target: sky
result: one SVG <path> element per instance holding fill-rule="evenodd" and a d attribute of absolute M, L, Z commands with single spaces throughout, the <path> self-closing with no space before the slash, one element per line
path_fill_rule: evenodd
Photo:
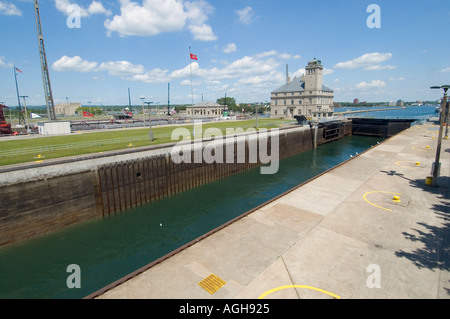
<path fill-rule="evenodd" d="M 47 60 L 54 103 L 77 102 L 87 105 L 127 105 L 129 89 L 132 105 L 141 105 L 143 100 L 157 104 L 188 104 L 216 100 L 223 97 L 234 97 L 237 103 L 270 102 L 270 92 L 285 84 L 287 65 L 290 78 L 299 77 L 310 60 L 319 59 L 324 67 L 323 84 L 334 89 L 334 102 L 351 102 L 354 98 L 370 102 L 437 100 L 443 96 L 443 90 L 431 90 L 430 86 L 450 84 L 450 0 L 315 0 L 40 0 L 39 5 Z M 21 70 L 17 75 L 19 96 L 26 96 L 27 105 L 46 105 L 40 61 L 33 0 L 0 0 L 0 101 L 11 107 L 18 105 L 15 81 L 14 66 Z M 190 53 L 197 55 L 197 60 L 190 59 Z"/>

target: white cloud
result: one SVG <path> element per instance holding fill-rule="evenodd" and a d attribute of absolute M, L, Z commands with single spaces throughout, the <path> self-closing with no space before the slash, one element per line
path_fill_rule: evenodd
<path fill-rule="evenodd" d="M 394 69 L 395 66 L 388 65 L 384 66 L 379 64 L 392 58 L 392 53 L 380 53 L 377 52 L 373 53 L 368 53 L 349 61 L 337 63 L 334 67 L 337 68 L 350 68 L 348 69 L 362 68 L 365 70 L 375 70 L 390 69 Z"/>
<path fill-rule="evenodd" d="M 225 85 L 229 79 L 235 82 L 227 88 L 227 92 L 233 92 L 230 90 L 235 89 L 245 94 L 245 90 L 250 86 L 258 90 L 269 92 L 273 88 L 283 84 L 285 76 L 284 71 L 279 69 L 282 63 L 278 57 L 278 51 L 268 51 L 251 56 L 245 56 L 225 64 L 221 67 L 203 68 L 200 66 L 199 61 L 192 61 L 184 67 L 176 70 L 171 71 L 157 68 L 150 70 L 146 70 L 144 66 L 125 61 L 96 62 L 85 60 L 78 56 L 71 57 L 65 56 L 53 63 L 53 69 L 60 72 L 64 71 L 87 72 L 107 72 L 108 75 L 120 77 L 125 80 L 159 84 L 174 81 L 179 81 L 183 85 L 189 85 L 192 76 L 192 80 L 198 85 L 205 85 L 214 92 Z M 304 68 L 302 72 L 304 75 Z"/>
<path fill-rule="evenodd" d="M 159 34 L 164 32 L 179 31 L 184 27 L 186 20 L 186 15 L 181 2 L 174 0 L 144 0 L 142 7 L 139 3 L 128 0 L 120 0 L 121 6 L 121 14 L 114 16 L 112 20 L 107 19 L 104 24 L 108 30 L 117 32 L 121 35 L 127 35 L 150 36 Z"/>
<path fill-rule="evenodd" d="M 111 15 L 111 11 L 104 8 L 102 3 L 98 1 L 93 1 L 88 8 L 89 15 L 90 14 L 100 14 Z"/>
<path fill-rule="evenodd" d="M 52 68 L 58 72 L 71 71 L 82 72 L 82 73 L 95 71 L 97 67 L 97 62 L 91 62 L 83 59 L 79 56 L 70 57 L 64 56 L 58 60 L 53 63 Z"/>
<path fill-rule="evenodd" d="M 450 72 L 450 67 L 446 68 L 440 71 L 440 72 L 445 73 L 446 72 Z"/>
<path fill-rule="evenodd" d="M 73 3 L 69 0 L 55 0 L 55 5 L 57 10 L 67 15 L 68 16 L 77 13 L 82 17 L 87 17 L 94 14 L 100 14 L 111 15 L 111 11 L 104 8 L 103 4 L 99 1 L 92 1 L 88 8 L 84 8 L 75 3 Z"/>
<path fill-rule="evenodd" d="M 1 56 L 0 57 L 0 68 L 6 68 L 13 67 L 13 64 L 11 63 L 6 63 L 4 60 L 5 58 Z"/>
<path fill-rule="evenodd" d="M 211 41 L 217 39 L 211 28 L 206 22 L 214 10 L 206 1 L 202 0 L 190 2 L 179 0 L 143 0 L 142 5 L 137 2 L 129 0 L 120 0 L 121 6 L 121 11 L 120 15 L 116 15 L 111 19 L 107 19 L 104 24 L 109 34 L 116 32 L 121 36 L 153 36 L 162 33 L 180 31 L 187 26 L 195 40 L 204 41 Z"/>
<path fill-rule="evenodd" d="M 213 14 L 214 8 L 210 4 L 203 0 L 199 0 L 192 2 L 185 2 L 186 12 L 187 17 L 188 21 L 188 28 L 191 32 L 195 40 L 206 41 L 212 41 L 217 39 L 216 35 L 213 33 L 212 28 L 205 23 L 208 19 L 208 16 Z"/>
<path fill-rule="evenodd" d="M 194 40 L 205 41 L 213 41 L 217 39 L 217 38 L 214 34 L 211 27 L 209 25 L 205 24 L 197 25 L 193 24 L 189 26 L 188 27 L 188 28 L 191 32 L 194 38 Z"/>
<path fill-rule="evenodd" d="M 366 70 L 383 70 L 387 69 L 391 70 L 392 69 L 396 69 L 396 66 L 388 65 L 370 65 L 372 66 L 368 66 L 363 69 Z"/>
<path fill-rule="evenodd" d="M 268 51 L 260 53 L 255 55 L 256 58 L 263 58 L 265 57 L 277 55 L 279 53 L 275 50 L 270 50 L 272 51 Z"/>
<path fill-rule="evenodd" d="M 127 61 L 115 61 L 113 62 L 107 62 L 101 63 L 99 67 L 98 68 L 99 71 L 107 71 L 110 75 L 117 76 L 122 76 L 138 74 L 143 73 L 145 70 L 144 66 L 140 65 L 135 65 Z"/>
<path fill-rule="evenodd" d="M 282 53 L 277 56 L 281 59 L 299 59 L 302 57 L 299 55 L 294 55 L 286 53 Z"/>
<path fill-rule="evenodd" d="M 305 68 L 302 68 L 298 70 L 289 75 L 292 78 L 298 77 L 298 78 L 304 75 L 305 75 L 306 71 Z"/>
<path fill-rule="evenodd" d="M 285 79 L 284 78 L 283 75 L 279 72 L 275 71 L 271 71 L 271 72 L 264 74 L 245 77 L 239 80 L 238 83 L 247 85 L 256 86 L 256 87 L 261 86 L 265 87 L 274 83 L 274 81 L 281 82 Z"/>
<path fill-rule="evenodd" d="M 373 80 L 372 82 L 368 83 L 364 81 L 359 83 L 354 86 L 359 89 L 370 88 L 378 88 L 383 87 L 387 84 L 383 81 L 379 80 Z"/>
<path fill-rule="evenodd" d="M 192 72 L 192 76 L 196 82 L 215 86 L 207 88 L 212 92 L 224 90 L 222 81 L 232 80 L 236 80 L 235 85 L 237 90 L 241 90 L 244 86 L 248 91 L 248 84 L 255 88 L 259 88 L 264 87 L 268 89 L 272 88 L 283 83 L 284 79 L 284 74 L 278 70 L 280 63 L 273 57 L 278 53 L 275 51 L 270 54 L 259 54 L 252 56 L 245 56 L 232 62 L 227 64 L 222 68 L 215 67 L 213 68 L 201 68 L 198 62 L 194 62 L 181 69 L 171 72 L 170 77 L 173 80 L 178 79 L 185 83 L 189 80 Z M 226 91 L 231 92 L 232 87 L 228 87 Z"/>
<path fill-rule="evenodd" d="M 227 45 L 223 50 L 224 53 L 229 53 L 233 52 L 237 50 L 237 48 L 235 44 L 236 43 L 231 43 Z"/>
<path fill-rule="evenodd" d="M 292 59 L 296 60 L 301 58 L 301 56 L 299 55 L 295 55 L 287 53 L 279 53 L 278 51 L 274 50 L 269 50 L 271 51 L 267 51 L 260 53 L 256 54 L 255 57 L 259 59 L 267 57 L 276 56 L 280 59 L 289 60 L 287 59 Z"/>
<path fill-rule="evenodd" d="M 334 73 L 334 70 L 332 69 L 324 68 L 323 71 L 323 75 L 329 75 Z"/>
<path fill-rule="evenodd" d="M 150 71 L 146 72 L 142 74 L 136 74 L 126 79 L 133 81 L 138 81 L 147 83 L 158 84 L 169 82 L 169 79 L 167 73 L 169 72 L 166 70 L 164 70 L 157 68 Z"/>
<path fill-rule="evenodd" d="M 404 77 L 394 78 L 395 77 L 390 77 L 389 80 L 394 81 L 401 81 L 406 79 Z"/>
<path fill-rule="evenodd" d="M 248 6 L 240 10 L 237 10 L 236 13 L 237 13 L 239 17 L 239 21 L 244 24 L 250 24 L 254 15 L 253 10 L 252 8 Z"/>
<path fill-rule="evenodd" d="M 0 16 L 1 14 L 8 15 L 16 15 L 21 16 L 22 14 L 22 13 L 13 3 L 9 3 L 5 1 L 0 1 Z"/>

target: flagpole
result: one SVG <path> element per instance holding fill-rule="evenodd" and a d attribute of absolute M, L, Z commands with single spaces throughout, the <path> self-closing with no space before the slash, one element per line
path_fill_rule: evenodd
<path fill-rule="evenodd" d="M 189 62 L 190 67 L 190 71 L 191 83 L 191 102 L 192 106 L 194 104 L 193 101 L 193 89 L 192 74 L 191 59 L 192 61 L 191 56 L 191 48 L 189 45 L 189 58 L 190 64 Z"/>
<path fill-rule="evenodd" d="M 17 96 L 18 100 L 19 116 L 19 125 L 21 122 L 21 109 L 20 98 L 17 79 L 17 74 L 15 64 L 14 66 L 15 81 Z"/>

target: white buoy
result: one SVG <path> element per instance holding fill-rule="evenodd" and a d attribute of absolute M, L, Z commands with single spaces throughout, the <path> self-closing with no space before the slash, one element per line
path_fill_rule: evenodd
<path fill-rule="evenodd" d="M 162 227 L 162 223 L 160 223 L 160 227 Z"/>

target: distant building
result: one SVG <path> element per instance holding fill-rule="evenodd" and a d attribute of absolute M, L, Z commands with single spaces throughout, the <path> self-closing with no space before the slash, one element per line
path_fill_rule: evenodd
<path fill-rule="evenodd" d="M 58 103 L 60 104 L 55 104 L 55 114 L 57 115 L 61 115 L 70 116 L 75 115 L 76 110 L 81 107 L 81 103 Z"/>
<path fill-rule="evenodd" d="M 389 104 L 389 106 L 394 106 L 397 104 L 393 101 L 390 101 Z"/>
<path fill-rule="evenodd" d="M 201 102 L 195 105 L 187 106 L 186 107 L 187 116 L 200 117 L 218 117 L 223 115 L 225 106 L 214 102 Z"/>
<path fill-rule="evenodd" d="M 400 99 L 396 102 L 396 106 L 401 107 L 405 106 L 404 105 L 404 101 Z"/>
<path fill-rule="evenodd" d="M 360 102 L 358 98 L 356 98 L 353 100 L 353 104 L 359 104 L 359 102 Z"/>
<path fill-rule="evenodd" d="M 315 59 L 309 62 L 305 69 L 305 74 L 299 78 L 296 77 L 291 81 L 287 73 L 286 76 L 286 84 L 279 88 L 271 92 L 271 117 L 293 117 L 297 115 L 302 115 L 309 119 L 316 119 L 332 117 L 334 112 L 333 101 L 334 94 L 333 90 L 327 87 L 322 84 L 323 71 L 323 67 L 320 60 Z"/>

